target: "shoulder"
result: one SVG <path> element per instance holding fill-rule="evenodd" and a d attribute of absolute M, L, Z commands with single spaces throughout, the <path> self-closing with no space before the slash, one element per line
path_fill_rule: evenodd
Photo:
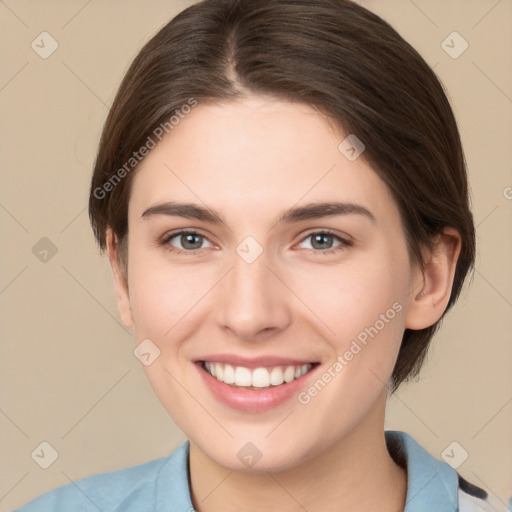
<path fill-rule="evenodd" d="M 184 443 L 170 455 L 152 460 L 148 462 L 114 471 L 93 475 L 62 486 L 42 494 L 14 512 L 67 512 L 71 510 L 102 512 L 143 512 L 153 510 L 161 471 L 176 472 L 187 475 L 187 467 L 184 463 L 188 452 L 188 443 Z"/>

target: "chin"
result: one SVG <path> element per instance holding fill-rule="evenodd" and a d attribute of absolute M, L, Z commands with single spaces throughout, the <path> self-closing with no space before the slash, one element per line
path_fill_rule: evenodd
<path fill-rule="evenodd" d="M 299 465 L 310 458 L 313 454 L 314 449 L 307 450 L 303 439 L 294 441 L 290 438 L 290 446 L 283 446 L 280 440 L 273 440 L 265 439 L 265 435 L 261 435 L 259 439 L 253 437 L 253 441 L 249 441 L 244 436 L 228 440 L 222 445 L 212 443 L 203 439 L 198 442 L 194 441 L 204 454 L 216 463 L 232 471 L 252 473 L 277 472 L 289 470 Z M 298 452 L 298 446 L 302 448 Z"/>

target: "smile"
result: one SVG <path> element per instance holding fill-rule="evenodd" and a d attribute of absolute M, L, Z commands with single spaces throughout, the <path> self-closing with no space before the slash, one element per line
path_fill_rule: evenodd
<path fill-rule="evenodd" d="M 230 364 L 217 362 L 203 361 L 202 366 L 209 374 L 220 382 L 237 387 L 259 389 L 269 388 L 271 386 L 279 386 L 285 383 L 289 383 L 301 377 L 310 371 L 314 364 L 310 363 L 299 365 L 295 365 L 267 367 L 260 367 L 251 369 L 243 366 L 234 366 Z"/>

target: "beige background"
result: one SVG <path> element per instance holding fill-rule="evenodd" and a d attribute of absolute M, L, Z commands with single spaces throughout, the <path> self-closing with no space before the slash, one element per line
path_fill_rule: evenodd
<path fill-rule="evenodd" d="M 134 355 L 131 335 L 120 323 L 106 258 L 98 256 L 86 212 L 89 182 L 100 130 L 122 75 L 140 47 L 172 16 L 192 2 L 166 1 L 54 1 L 0 0 L 0 37 L 2 64 L 0 72 L 1 146 L 0 222 L 2 233 L 0 280 L 1 378 L 0 411 L 1 446 L 0 510 L 7 511 L 50 489 L 89 475 L 132 465 L 171 453 L 185 438 L 155 398 Z M 502 509 L 512 492 L 512 172 L 512 0 L 435 1 L 417 0 L 361 0 L 362 4 L 386 18 L 425 58 L 446 85 L 460 125 L 468 163 L 479 242 L 477 266 L 472 286 L 466 291 L 437 336 L 419 381 L 403 387 L 389 400 L 386 428 L 407 431 L 437 458 L 455 440 L 470 454 L 458 471 L 470 481 L 488 490 Z M 451 58 L 440 45 L 451 32 L 458 31 L 470 46 L 458 59 Z M 49 32 L 60 46 L 51 56 L 44 60 L 30 46 L 43 30 Z M 30 455 L 45 440 L 60 454 L 48 469 L 41 469 Z M 58 250 L 43 263 L 32 251 L 42 237 L 49 238 Z"/>

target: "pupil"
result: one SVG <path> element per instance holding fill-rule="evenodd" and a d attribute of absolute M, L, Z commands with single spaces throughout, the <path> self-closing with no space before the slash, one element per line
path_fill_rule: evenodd
<path fill-rule="evenodd" d="M 189 248 L 197 248 L 194 246 L 200 246 L 201 242 L 200 241 L 194 243 L 194 240 L 199 238 L 198 236 L 191 234 L 190 234 L 183 235 L 182 240 L 184 239 L 186 243 L 183 243 L 183 246 Z M 187 244 L 190 244 L 195 247 L 187 247 Z"/>
<path fill-rule="evenodd" d="M 320 248 L 324 248 L 330 244 L 324 244 L 321 243 L 324 242 L 330 238 L 330 235 L 325 235 L 319 234 L 314 237 L 315 241 L 315 243 L 320 243 Z"/>

